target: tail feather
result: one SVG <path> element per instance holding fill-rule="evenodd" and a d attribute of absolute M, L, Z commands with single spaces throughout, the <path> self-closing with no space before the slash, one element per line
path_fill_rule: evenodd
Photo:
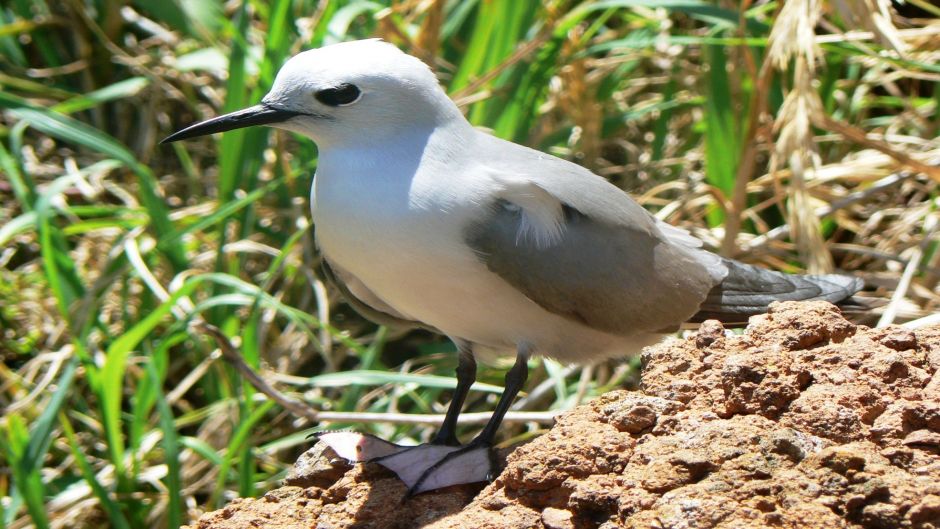
<path fill-rule="evenodd" d="M 730 260 L 723 260 L 729 271 L 723 281 L 712 289 L 700 307 L 700 311 L 689 321 L 694 322 L 701 322 L 707 319 L 716 319 L 726 323 L 745 323 L 749 316 L 765 312 L 770 304 L 775 301 L 797 301 L 822 300 L 837 304 L 848 301 L 865 285 L 861 279 L 842 275 L 793 275 L 772 271 Z"/>

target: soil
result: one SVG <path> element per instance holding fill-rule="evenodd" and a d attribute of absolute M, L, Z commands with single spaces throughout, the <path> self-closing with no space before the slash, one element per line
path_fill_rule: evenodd
<path fill-rule="evenodd" d="M 617 528 L 803 528 L 940 528 L 940 326 L 911 330 L 900 327 L 872 329 L 850 323 L 831 304 L 783 302 L 772 305 L 768 314 L 752 318 L 744 334 L 731 335 L 716 321 L 707 322 L 688 339 L 673 339 L 645 351 L 641 391 L 614 391 L 562 415 L 548 433 L 509 452 L 504 469 L 490 485 L 458 486 L 406 499 L 404 485 L 379 465 L 349 465 L 337 460 L 320 444 L 303 456 L 284 485 L 257 499 L 237 499 L 221 510 L 204 515 L 192 529 L 270 528 L 275 529 L 404 528 L 544 528 L 548 529 Z"/>

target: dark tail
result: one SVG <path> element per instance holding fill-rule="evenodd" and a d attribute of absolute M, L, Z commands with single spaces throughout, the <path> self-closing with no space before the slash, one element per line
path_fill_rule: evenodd
<path fill-rule="evenodd" d="M 861 279 L 842 275 L 791 275 L 760 268 L 730 260 L 723 260 L 729 272 L 722 282 L 711 290 L 697 313 L 689 322 L 700 322 L 710 319 L 716 319 L 726 324 L 739 323 L 746 323 L 749 316 L 765 312 L 771 302 L 780 301 L 824 300 L 838 305 L 843 302 L 852 303 L 852 295 L 865 286 Z"/>

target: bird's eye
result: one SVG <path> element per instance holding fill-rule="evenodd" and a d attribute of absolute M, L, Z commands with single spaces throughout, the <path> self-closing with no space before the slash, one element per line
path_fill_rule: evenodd
<path fill-rule="evenodd" d="M 316 99 L 322 103 L 329 106 L 342 106 L 349 105 L 357 101 L 361 95 L 360 89 L 354 85 L 350 84 L 342 84 L 336 87 L 321 90 L 315 93 Z"/>

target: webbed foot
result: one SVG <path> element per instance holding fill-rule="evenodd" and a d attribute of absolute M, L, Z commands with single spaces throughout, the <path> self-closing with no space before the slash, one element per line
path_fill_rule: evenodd
<path fill-rule="evenodd" d="M 424 444 L 416 446 L 401 446 L 383 440 L 371 435 L 352 432 L 326 432 L 317 437 L 332 448 L 339 456 L 352 462 L 375 462 L 394 472 L 408 488 L 408 496 L 455 485 L 480 482 L 492 479 L 496 469 L 496 458 L 491 446 L 478 442 L 463 446 L 451 446 L 440 444 Z"/>

